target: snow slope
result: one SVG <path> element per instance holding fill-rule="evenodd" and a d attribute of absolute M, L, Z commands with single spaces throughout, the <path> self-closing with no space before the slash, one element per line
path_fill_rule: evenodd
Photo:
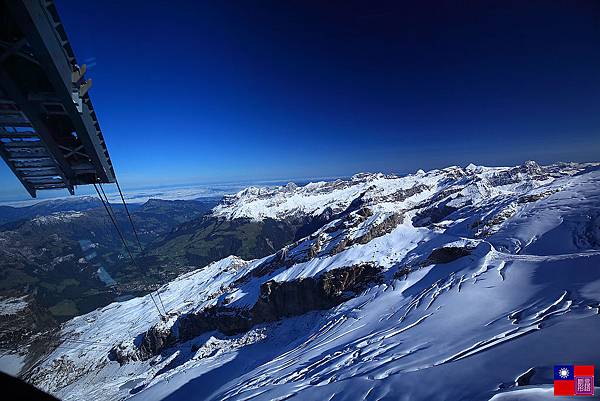
<path fill-rule="evenodd" d="M 562 363 L 600 365 L 600 317 L 600 172 L 597 165 L 564 164 L 542 167 L 530 162 L 513 168 L 455 167 L 407 176 L 359 175 L 348 181 L 241 191 L 213 211 L 226 218 L 281 218 L 299 213 L 318 215 L 328 207 L 340 216 L 305 238 L 268 257 L 248 262 L 232 256 L 180 277 L 158 290 L 170 317 L 159 319 L 150 296 L 113 304 L 67 322 L 62 328 L 60 345 L 26 376 L 30 382 L 65 399 L 214 400 L 283 400 L 295 395 L 308 400 L 403 399 L 544 399 L 552 382 L 552 365 Z M 182 335 L 182 319 L 216 307 L 224 318 L 241 318 L 266 299 L 265 286 L 288 285 L 301 292 L 307 280 L 330 280 L 336 286 L 336 274 L 358 265 L 375 266 L 381 279 L 365 284 L 330 309 L 317 309 L 275 320 L 266 319 L 231 335 L 208 329 L 189 339 Z M 139 348 L 148 329 L 179 339 L 144 359 Z M 116 350 L 126 359 L 120 363 L 109 355 Z M 528 380 L 517 379 L 532 368 L 534 373 Z"/>

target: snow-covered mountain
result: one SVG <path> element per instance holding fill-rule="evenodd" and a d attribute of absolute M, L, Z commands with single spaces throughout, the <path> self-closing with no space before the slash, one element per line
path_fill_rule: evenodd
<path fill-rule="evenodd" d="M 415 205 L 444 189 L 450 189 L 457 192 L 462 191 L 458 197 L 468 197 L 476 201 L 484 197 L 494 196 L 510 192 L 524 192 L 562 175 L 573 174 L 586 166 L 566 163 L 543 167 L 532 161 L 528 161 L 521 166 L 504 168 L 500 167 L 491 168 L 480 166 L 470 165 L 465 168 L 454 166 L 426 173 L 420 170 L 413 174 L 404 176 L 364 173 L 354 175 L 350 180 L 341 180 L 311 183 L 301 187 L 291 182 L 287 186 L 269 187 L 249 187 L 233 195 L 226 195 L 220 205 L 213 209 L 213 215 L 231 219 L 242 218 L 261 220 L 266 218 L 281 219 L 292 216 L 304 215 L 317 216 L 329 210 L 333 213 L 339 213 L 359 198 L 370 205 L 390 206 L 392 210 L 400 206 Z"/>
<path fill-rule="evenodd" d="M 518 167 L 496 168 L 469 165 L 407 175 L 359 174 L 351 179 L 272 188 L 249 188 L 224 199 L 211 214 L 226 219 L 283 219 L 293 216 L 330 216 L 315 232 L 264 258 L 248 261 L 232 256 L 186 274 L 157 290 L 168 316 L 161 320 L 150 295 L 116 303 L 64 323 L 53 351 L 23 377 L 64 400 L 89 399 L 182 400 L 191 399 L 230 400 L 281 400 L 296 396 L 302 400 L 461 399 L 543 399 L 552 393 L 552 365 L 564 363 L 600 365 L 600 315 L 600 164 L 560 164 L 542 167 L 529 161 Z"/>

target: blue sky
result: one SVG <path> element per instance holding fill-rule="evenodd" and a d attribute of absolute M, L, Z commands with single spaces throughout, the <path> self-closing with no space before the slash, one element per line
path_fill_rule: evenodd
<path fill-rule="evenodd" d="M 87 62 L 94 85 L 90 93 L 121 182 L 125 187 L 244 180 L 260 180 L 347 175 L 362 171 L 406 172 L 455 164 L 508 165 L 532 159 L 547 163 L 559 160 L 594 161 L 600 153 L 600 53 L 596 47 L 600 39 L 600 5 L 594 1 L 399 2 L 239 1 L 56 1 L 79 62 Z M 4 165 L 0 169 L 0 198 L 28 197 Z"/>

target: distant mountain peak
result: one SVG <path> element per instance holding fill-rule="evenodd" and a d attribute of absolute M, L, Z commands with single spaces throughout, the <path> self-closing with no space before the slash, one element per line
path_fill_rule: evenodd
<path fill-rule="evenodd" d="M 451 166 L 426 172 L 422 170 L 406 176 L 378 173 L 357 173 L 348 180 L 322 181 L 307 184 L 303 186 L 291 185 L 271 187 L 249 187 L 233 195 L 225 196 L 222 202 L 211 211 L 213 216 L 229 219 L 242 218 L 260 221 L 266 218 L 284 218 L 288 216 L 318 216 L 328 207 L 336 213 L 348 207 L 352 201 L 363 194 L 366 200 L 376 204 L 387 196 L 419 186 L 428 187 L 433 191 L 438 190 L 443 186 L 450 186 L 461 180 L 468 182 L 485 182 L 489 191 L 482 193 L 483 187 L 478 190 L 484 196 L 503 191 L 511 191 L 509 187 L 499 188 L 503 186 L 550 179 L 561 174 L 557 165 L 542 167 L 534 161 L 527 161 L 521 165 L 512 167 L 487 167 L 470 164 L 465 168 L 458 166 Z"/>

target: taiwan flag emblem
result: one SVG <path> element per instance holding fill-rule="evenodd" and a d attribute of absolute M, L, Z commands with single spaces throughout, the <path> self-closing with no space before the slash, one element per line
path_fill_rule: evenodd
<path fill-rule="evenodd" d="M 594 366 L 582 365 L 554 365 L 554 396 L 594 396 Z"/>

